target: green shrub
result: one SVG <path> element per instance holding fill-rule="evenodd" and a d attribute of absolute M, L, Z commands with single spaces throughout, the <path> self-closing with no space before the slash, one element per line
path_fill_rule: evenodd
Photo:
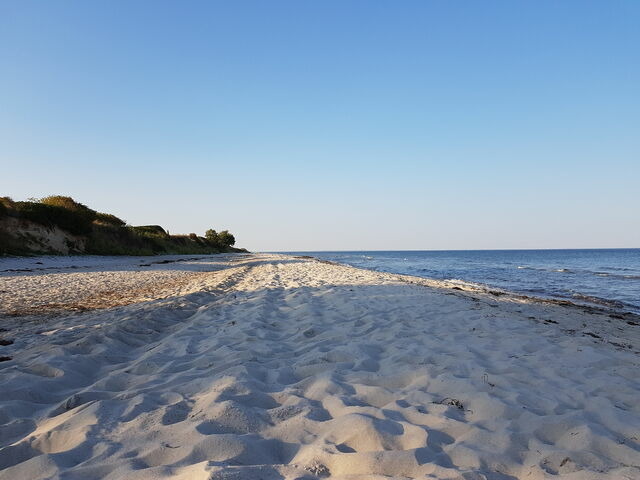
<path fill-rule="evenodd" d="M 161 226 L 157 225 L 147 225 L 143 226 L 135 226 L 130 228 L 137 233 L 144 235 L 150 235 L 161 236 L 165 237 L 169 235 Z"/>
<path fill-rule="evenodd" d="M 225 230 L 218 233 L 218 237 L 220 244 L 224 246 L 225 247 L 229 247 L 235 244 L 235 237 L 230 233 L 226 230 Z"/>
<path fill-rule="evenodd" d="M 205 232 L 205 237 L 210 243 L 217 244 L 219 240 L 217 232 L 213 229 L 210 229 Z"/>
<path fill-rule="evenodd" d="M 112 226 L 121 227 L 126 225 L 126 221 L 119 218 L 112 214 L 97 212 L 95 217 L 95 221 L 103 224 Z"/>
<path fill-rule="evenodd" d="M 39 200 L 18 202 L 13 202 L 9 197 L 4 197 L 0 200 L 0 204 L 5 208 L 5 212 L 50 228 L 56 226 L 72 234 L 81 235 L 89 234 L 92 228 L 91 225 L 96 216 L 96 212 L 82 204 L 74 201 L 71 197 L 59 196 L 50 196 Z"/>
<path fill-rule="evenodd" d="M 83 253 L 105 255 L 202 254 L 218 253 L 224 251 L 238 251 L 230 247 L 236 242 L 234 236 L 227 231 L 218 233 L 213 229 L 206 231 L 205 238 L 192 233 L 187 235 L 171 235 L 159 225 L 127 226 L 126 222 L 112 214 L 100 213 L 74 200 L 70 197 L 57 195 L 15 203 L 10 197 L 0 197 L 0 217 L 8 215 L 30 221 L 50 228 L 57 227 L 72 234 L 85 236 L 86 247 Z M 12 254 L 19 255 L 41 253 L 53 253 L 45 245 L 37 246 L 35 240 L 29 240 L 18 232 L 4 232 L 0 230 L 0 255 Z"/>
<path fill-rule="evenodd" d="M 134 231 L 128 228 L 115 227 L 107 225 L 94 224 L 92 234 L 88 237 L 86 247 L 86 253 L 100 255 L 153 255 L 157 249 L 157 245 L 150 238 L 136 234 Z"/>
<path fill-rule="evenodd" d="M 79 216 L 86 218 L 86 220 L 91 222 L 96 219 L 97 212 L 94 210 L 81 203 L 77 202 L 70 197 L 57 195 L 55 196 L 51 196 L 45 197 L 39 200 L 40 203 L 47 205 L 64 208 L 65 209 L 74 212 Z"/>
<path fill-rule="evenodd" d="M 90 233 L 92 228 L 92 221 L 83 213 L 66 209 L 67 208 L 36 202 L 15 202 L 14 207 L 20 217 L 45 226 L 51 227 L 56 226 L 72 234 L 81 235 Z"/>

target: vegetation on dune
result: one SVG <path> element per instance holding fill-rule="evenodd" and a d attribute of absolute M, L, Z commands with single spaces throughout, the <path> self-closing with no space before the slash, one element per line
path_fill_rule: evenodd
<path fill-rule="evenodd" d="M 195 234 L 183 235 L 170 235 L 165 229 L 158 225 L 130 226 L 123 220 L 112 214 L 98 212 L 67 196 L 50 196 L 40 199 L 30 199 L 26 201 L 14 201 L 8 197 L 0 197 L 0 255 L 51 254 L 63 253 L 55 249 L 29 231 L 29 225 L 41 226 L 45 231 L 62 230 L 79 242 L 67 242 L 69 252 L 102 255 L 136 255 L 213 253 L 245 251 L 233 247 L 235 240 L 234 236 L 226 230 L 217 233 L 213 230 L 208 230 L 204 237 Z M 10 217 L 19 222 L 9 222 Z"/>
<path fill-rule="evenodd" d="M 235 245 L 235 237 L 231 233 L 226 230 L 219 232 L 219 233 L 212 229 L 210 229 L 205 232 L 205 239 L 211 243 L 220 247 L 221 248 L 227 248 Z"/>
<path fill-rule="evenodd" d="M 94 222 L 100 224 L 120 227 L 126 225 L 126 222 L 112 214 L 103 213 L 97 212 Z"/>
<path fill-rule="evenodd" d="M 223 231 L 218 234 L 220 244 L 224 246 L 233 246 L 235 243 L 235 238 L 231 233 L 226 230 Z"/>
<path fill-rule="evenodd" d="M 169 236 L 168 232 L 162 227 L 158 225 L 145 225 L 143 226 L 138 226 L 130 227 L 132 230 L 142 235 L 154 236 L 167 237 Z"/>

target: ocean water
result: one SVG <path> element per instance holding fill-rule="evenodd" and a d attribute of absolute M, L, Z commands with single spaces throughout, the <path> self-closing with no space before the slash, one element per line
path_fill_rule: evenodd
<path fill-rule="evenodd" d="M 583 304 L 603 306 L 619 311 L 629 311 L 640 314 L 640 249 L 581 249 L 577 250 L 493 250 L 471 251 L 360 251 L 338 252 L 294 252 L 367 269 L 443 280 L 443 279 L 483 285 L 509 291 L 538 297 L 568 300 Z"/>

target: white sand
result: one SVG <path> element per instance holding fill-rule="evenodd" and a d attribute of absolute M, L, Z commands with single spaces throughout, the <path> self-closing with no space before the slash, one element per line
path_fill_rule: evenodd
<path fill-rule="evenodd" d="M 101 268 L 116 276 L 106 292 L 130 291 L 141 278 L 166 276 L 152 300 L 78 314 L 0 318 L 1 336 L 15 343 L 0 347 L 0 354 L 14 357 L 0 366 L 0 479 L 253 479 L 374 478 L 483 479 L 640 479 L 640 328 L 631 317 L 620 319 L 572 308 L 430 286 L 433 282 L 283 256 L 221 257 L 139 268 L 139 258 L 108 267 L 97 263 L 83 271 L 48 270 L 0 275 L 2 302 L 13 300 L 12 311 L 19 312 L 30 299 L 54 298 L 50 303 L 64 304 L 65 276 L 86 296 L 102 297 Z"/>
<path fill-rule="evenodd" d="M 0 315 L 9 316 L 36 314 L 47 314 L 110 307 L 189 293 L 193 291 L 196 278 L 210 275 L 196 272 L 210 272 L 227 266 L 225 261 L 234 258 L 227 255 L 208 255 L 192 256 L 168 255 L 153 257 L 64 257 L 10 258 L 0 259 Z"/>

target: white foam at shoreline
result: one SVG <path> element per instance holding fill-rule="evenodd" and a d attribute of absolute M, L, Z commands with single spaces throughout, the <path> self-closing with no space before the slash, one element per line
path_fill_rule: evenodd
<path fill-rule="evenodd" d="M 532 301 L 569 303 L 579 307 L 592 307 L 604 309 L 613 314 L 627 313 L 636 315 L 640 314 L 638 307 L 619 300 L 611 299 L 575 292 L 571 295 L 548 292 L 516 291 L 498 287 L 485 283 L 475 282 L 458 278 L 446 278 L 442 279 L 410 273 L 402 273 L 384 269 L 377 266 L 353 265 L 343 262 L 330 260 L 337 264 L 352 266 L 376 272 L 381 272 L 424 279 L 429 281 L 431 286 L 450 288 L 454 286 L 463 287 L 465 290 L 506 295 L 515 298 L 528 299 Z M 525 269 L 556 272 L 561 273 L 575 273 L 569 269 L 553 269 L 523 266 L 517 266 L 516 269 Z M 622 277 L 632 279 L 640 278 L 632 275 L 624 275 L 606 274 L 606 276 Z M 310 258 L 326 259 L 310 256 Z M 596 272 L 588 272 L 598 276 Z"/>

